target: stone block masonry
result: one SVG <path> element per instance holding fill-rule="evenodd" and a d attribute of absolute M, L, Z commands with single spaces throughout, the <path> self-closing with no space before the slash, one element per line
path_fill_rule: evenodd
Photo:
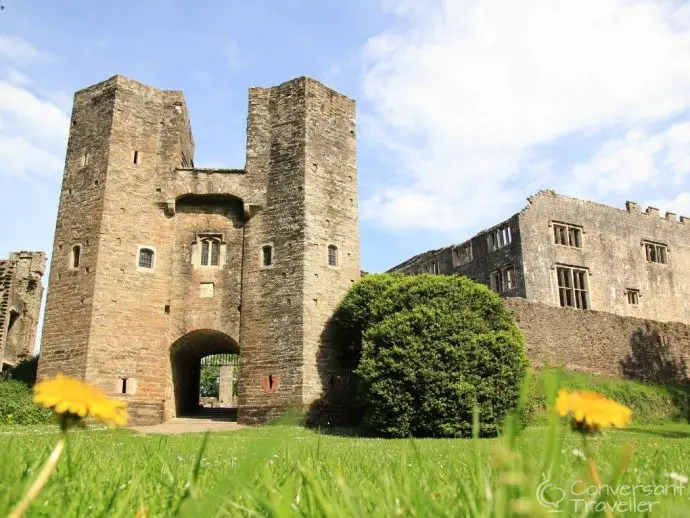
<path fill-rule="evenodd" d="M 690 326 L 677 322 L 667 323 L 597 311 L 580 311 L 569 308 L 559 308 L 519 298 L 507 298 L 504 303 L 512 311 L 525 337 L 527 355 L 532 365 L 538 367 L 545 365 L 560 366 L 573 371 L 663 383 L 670 382 L 687 383 L 690 378 Z"/>
<path fill-rule="evenodd" d="M 634 202 L 627 202 L 625 210 L 557 194 L 549 189 L 530 196 L 528 206 L 519 213 L 459 244 L 420 254 L 389 270 L 410 274 L 428 273 L 465 275 L 478 282 L 485 284 L 504 297 L 521 297 L 549 305 L 601 311 L 645 319 L 690 323 L 690 226 L 686 217 L 668 213 L 661 217 L 657 209 L 650 207 L 643 212 Z"/>
<path fill-rule="evenodd" d="M 0 260 L 0 357 L 3 367 L 11 367 L 22 361 L 33 357 L 34 348 L 43 292 L 42 277 L 44 273 L 46 260 L 45 253 L 21 251 L 10 254 L 8 260 Z"/>
<path fill-rule="evenodd" d="M 335 372 L 326 323 L 337 303 L 360 274 L 355 145 L 355 102 L 312 79 L 301 77 L 275 87 L 249 89 L 246 167 L 237 169 L 203 169 L 194 166 L 194 143 L 183 93 L 161 90 L 118 76 L 76 93 L 56 227 L 38 378 L 61 372 L 77 376 L 130 403 L 135 423 L 155 422 L 196 411 L 201 358 L 210 354 L 240 354 L 239 421 L 258 424 L 290 407 L 303 408 L 319 397 Z"/>

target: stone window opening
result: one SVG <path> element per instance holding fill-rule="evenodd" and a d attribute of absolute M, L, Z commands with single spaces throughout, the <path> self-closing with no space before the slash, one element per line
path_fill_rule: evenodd
<path fill-rule="evenodd" d="M 490 286 L 493 292 L 500 293 L 504 291 L 503 286 L 503 278 L 500 270 L 498 270 L 490 273 Z"/>
<path fill-rule="evenodd" d="M 220 242 L 216 239 L 208 238 L 201 241 L 201 266 L 215 266 L 219 265 L 220 251 Z"/>
<path fill-rule="evenodd" d="M 582 248 L 582 228 L 573 225 L 558 223 L 553 223 L 555 244 L 577 248 Z"/>
<path fill-rule="evenodd" d="M 516 282 L 515 269 L 512 264 L 490 273 L 490 288 L 497 293 L 502 293 L 508 290 L 515 288 L 517 284 Z"/>
<path fill-rule="evenodd" d="M 262 389 L 264 393 L 276 393 L 280 386 L 280 375 L 275 375 L 269 374 L 271 375 L 264 375 L 261 379 L 261 383 Z"/>
<path fill-rule="evenodd" d="M 337 266 L 338 264 L 338 248 L 334 245 L 329 245 L 328 248 L 328 265 L 331 266 Z"/>
<path fill-rule="evenodd" d="M 508 290 L 512 289 L 516 287 L 515 278 L 515 272 L 514 267 L 511 265 L 504 269 L 503 274 L 505 281 L 505 289 Z"/>
<path fill-rule="evenodd" d="M 557 274 L 559 294 L 559 302 L 562 307 L 568 307 L 585 310 L 590 309 L 588 294 L 587 278 L 588 274 L 587 270 L 564 266 L 560 266 L 556 268 Z"/>
<path fill-rule="evenodd" d="M 136 391 L 136 379 L 129 377 L 120 377 L 117 381 L 117 386 L 116 391 L 120 394 L 134 394 Z"/>
<path fill-rule="evenodd" d="M 89 154 L 88 152 L 84 154 L 82 158 L 82 167 L 85 167 L 89 162 Z"/>
<path fill-rule="evenodd" d="M 139 151 L 137 150 L 136 149 L 133 153 L 133 164 L 135 165 L 139 165 Z"/>
<path fill-rule="evenodd" d="M 80 265 L 81 253 L 81 245 L 74 245 L 72 248 L 70 258 L 70 269 L 78 269 Z"/>
<path fill-rule="evenodd" d="M 223 234 L 210 234 L 204 233 L 197 235 L 196 241 L 192 245 L 192 262 L 195 266 L 208 267 L 218 267 L 225 263 L 225 251 L 226 246 L 223 241 Z"/>
<path fill-rule="evenodd" d="M 509 225 L 505 225 L 490 232 L 487 238 L 490 251 L 495 251 L 508 245 L 512 242 L 512 238 L 511 229 Z"/>
<path fill-rule="evenodd" d="M 455 246 L 453 250 L 453 254 L 454 264 L 457 266 L 467 264 L 473 260 L 473 252 L 471 243 L 467 243 L 467 244 Z"/>
<path fill-rule="evenodd" d="M 658 243 L 644 242 L 646 258 L 648 262 L 663 264 L 667 264 L 667 255 L 668 249 L 667 245 Z"/>
<path fill-rule="evenodd" d="M 140 247 L 138 255 L 138 268 L 146 270 L 154 270 L 154 265 L 155 253 L 153 249 L 148 247 Z"/>
<path fill-rule="evenodd" d="M 627 300 L 629 305 L 639 305 L 639 301 L 640 293 L 639 289 L 630 289 L 630 288 L 626 290 L 626 292 Z"/>
<path fill-rule="evenodd" d="M 264 245 L 262 248 L 262 265 L 265 267 L 272 266 L 274 258 L 273 257 L 273 247 L 270 245 Z"/>

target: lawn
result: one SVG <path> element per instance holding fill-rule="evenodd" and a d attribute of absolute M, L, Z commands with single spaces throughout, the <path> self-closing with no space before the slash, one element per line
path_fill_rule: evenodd
<path fill-rule="evenodd" d="M 554 459 L 549 477 L 555 485 L 570 488 L 575 480 L 586 478 L 586 463 L 579 458 L 583 438 L 559 425 L 551 434 L 547 426 L 530 428 L 520 435 L 513 450 L 501 448 L 501 439 L 453 439 L 387 440 L 323 434 L 296 426 L 278 425 L 211 434 L 201 456 L 204 434 L 169 436 L 139 435 L 126 430 L 91 429 L 71 432 L 68 447 L 56 473 L 29 511 L 28 516 L 135 516 L 171 516 L 258 516 L 461 516 L 546 515 L 547 508 L 538 504 L 534 490 L 544 476 L 540 467 L 543 457 Z M 638 487 L 635 505 L 651 501 L 652 516 L 690 516 L 687 486 L 676 483 L 675 496 L 668 473 L 690 474 L 690 425 L 669 424 L 661 426 L 634 426 L 626 430 L 613 430 L 588 441 L 604 482 L 610 480 L 624 444 L 631 443 L 635 449 L 627 471 L 616 484 L 645 484 L 667 494 L 644 496 Z M 54 444 L 57 433 L 53 426 L 0 426 L 0 516 L 4 516 L 21 495 Z M 575 515 L 575 506 L 583 507 L 582 496 L 573 496 L 560 504 L 561 516 Z M 630 502 L 632 497 L 618 495 L 609 502 Z M 558 491 L 547 490 L 547 500 L 558 500 Z M 644 515 L 644 505 L 637 514 Z"/>

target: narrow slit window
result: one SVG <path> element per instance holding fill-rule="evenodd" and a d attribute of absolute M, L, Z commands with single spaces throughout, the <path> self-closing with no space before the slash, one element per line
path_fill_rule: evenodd
<path fill-rule="evenodd" d="M 85 153 L 82 158 L 82 167 L 88 165 L 89 161 L 89 154 L 87 153 Z"/>
<path fill-rule="evenodd" d="M 338 249 L 337 247 L 333 245 L 329 245 L 328 250 L 328 264 L 331 266 L 337 266 L 338 260 Z"/>
<path fill-rule="evenodd" d="M 136 165 L 140 164 L 139 163 L 139 151 L 135 150 L 133 153 L 133 163 Z"/>
<path fill-rule="evenodd" d="M 154 255 L 153 250 L 146 248 L 142 248 L 139 252 L 139 256 L 138 267 L 148 269 L 153 269 Z"/>
<path fill-rule="evenodd" d="M 122 394 L 126 394 L 127 392 L 127 378 L 122 378 L 122 382 L 121 387 L 122 385 L 121 392 Z"/>
<path fill-rule="evenodd" d="M 273 262 L 272 251 L 272 247 L 269 245 L 267 245 L 262 248 L 262 258 L 263 266 L 271 266 Z"/>
<path fill-rule="evenodd" d="M 81 247 L 80 245 L 76 245 L 72 247 L 71 260 L 71 268 L 75 268 L 73 269 L 79 268 L 80 263 Z"/>

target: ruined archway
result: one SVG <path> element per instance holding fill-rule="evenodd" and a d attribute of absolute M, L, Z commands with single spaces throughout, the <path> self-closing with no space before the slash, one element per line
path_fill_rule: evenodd
<path fill-rule="evenodd" d="M 201 368 L 201 359 L 210 355 L 219 354 L 239 354 L 239 347 L 237 342 L 223 332 L 209 329 L 194 330 L 181 337 L 172 344 L 170 351 L 170 355 L 175 403 L 175 415 L 182 416 L 197 414 L 199 407 L 199 388 Z"/>

